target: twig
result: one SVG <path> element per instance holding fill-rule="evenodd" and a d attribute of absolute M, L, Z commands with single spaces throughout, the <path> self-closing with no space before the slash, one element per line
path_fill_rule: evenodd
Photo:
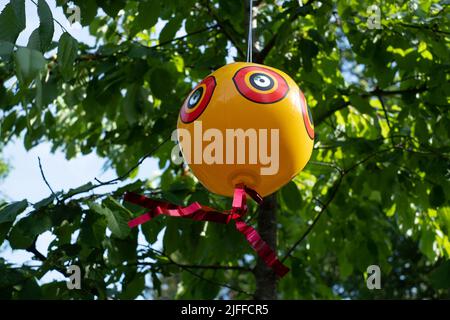
<path fill-rule="evenodd" d="M 125 173 L 118 177 L 105 182 L 103 182 L 96 178 L 95 179 L 98 183 L 106 185 L 112 184 L 122 180 L 126 178 L 137 168 L 149 157 L 153 154 L 164 144 L 168 141 L 170 140 L 170 136 L 166 138 L 162 141 L 162 142 L 150 151 L 140 158 L 140 160 L 133 166 L 127 171 Z"/>
<path fill-rule="evenodd" d="M 215 29 L 219 26 L 217 24 L 212 26 L 188 33 L 182 36 L 171 39 L 157 44 L 152 46 L 147 46 L 137 41 L 129 41 L 132 43 L 140 46 L 146 49 L 155 49 L 166 45 L 175 42 L 182 40 L 191 36 Z M 76 62 L 100 60 L 101 59 L 107 58 L 110 56 L 106 55 L 90 53 L 86 53 L 86 54 L 80 56 L 76 58 Z M 120 54 L 124 54 L 128 51 L 121 51 Z"/>
<path fill-rule="evenodd" d="M 25 250 L 33 254 L 34 254 L 37 259 L 43 262 L 47 260 L 47 259 L 42 253 L 37 250 L 36 245 L 37 237 L 36 237 L 30 247 Z M 67 276 L 65 272 L 61 269 L 56 270 L 58 271 L 64 275 L 65 276 Z"/>
<path fill-rule="evenodd" d="M 358 161 L 348 168 L 341 171 L 339 171 L 339 177 L 334 185 L 331 193 L 327 201 L 322 205 L 321 209 L 314 219 L 312 223 L 306 230 L 302 235 L 287 252 L 281 261 L 284 262 L 292 253 L 299 244 L 307 237 L 328 207 L 335 197 L 344 177 L 350 172 L 360 165 L 368 161 L 374 157 L 386 152 L 391 151 L 397 147 L 391 147 L 386 149 L 380 150 L 369 155 L 365 158 L 359 161 Z"/>
<path fill-rule="evenodd" d="M 280 37 L 282 33 L 281 32 L 277 32 L 267 43 L 263 49 L 258 53 L 257 52 L 255 61 L 259 63 L 263 63 L 265 59 L 270 52 L 274 47 L 278 39 L 278 37 Z M 292 23 L 293 22 L 298 18 L 306 7 L 312 6 L 312 4 L 316 1 L 309 1 L 308 3 L 299 8 L 288 18 L 288 22 Z M 292 9 L 289 9 L 284 12 L 285 15 L 288 12 L 285 12 Z"/>
<path fill-rule="evenodd" d="M 52 15 L 52 20 L 59 25 L 63 32 L 71 34 L 67 31 L 67 30 L 57 19 L 53 17 L 53 13 Z M 38 7 L 38 3 L 33 0 L 29 0 L 37 7 Z"/>
<path fill-rule="evenodd" d="M 153 46 L 147 47 L 149 49 L 153 49 L 159 47 L 175 42 L 182 40 L 191 36 L 218 28 L 220 26 L 219 24 L 215 24 L 215 25 L 208 27 L 195 31 L 186 34 L 182 36 L 165 41 Z"/>
<path fill-rule="evenodd" d="M 48 258 L 38 251 L 36 247 L 36 244 L 38 236 L 36 236 L 32 244 L 25 250 L 33 254 L 37 259 L 43 263 L 48 262 Z M 52 270 L 54 270 L 60 273 L 66 278 L 70 276 L 71 275 L 67 273 L 67 271 L 60 267 L 52 264 L 50 266 Z M 92 287 L 91 289 L 90 287 L 90 291 L 83 289 L 79 289 L 86 294 L 91 294 L 95 296 L 98 296 L 99 294 L 96 288 Z M 42 266 L 32 266 L 40 268 Z"/>
<path fill-rule="evenodd" d="M 235 288 L 237 287 L 232 286 L 222 283 L 216 281 L 211 279 L 206 278 L 199 274 L 194 272 L 191 270 L 187 268 L 184 270 L 186 271 L 198 278 L 205 281 L 218 286 L 220 287 L 224 287 L 240 293 L 242 293 L 249 296 L 253 296 L 253 295 L 241 289 Z"/>
<path fill-rule="evenodd" d="M 140 158 L 140 160 L 126 172 L 120 176 L 118 177 L 104 182 L 96 178 L 95 177 L 96 184 L 80 192 L 71 194 L 70 196 L 63 197 L 63 200 L 66 200 L 72 197 L 81 193 L 85 193 L 93 190 L 100 187 L 108 185 L 114 184 L 125 179 L 148 158 L 152 155 L 157 151 L 158 151 L 160 147 L 170 140 L 170 135 L 154 148 L 146 154 Z"/>
<path fill-rule="evenodd" d="M 290 248 L 280 262 L 284 262 L 292 253 L 296 248 L 308 235 L 312 230 L 322 215 L 326 210 L 336 195 L 340 185 L 344 176 L 344 174 L 340 174 L 340 176 L 335 184 L 334 183 L 332 194 L 331 192 L 330 196 L 326 202 L 322 205 L 321 209 L 314 219 L 313 221 L 308 227 L 299 239 Z"/>
<path fill-rule="evenodd" d="M 222 283 L 216 281 L 211 279 L 206 278 L 199 274 L 191 270 L 190 269 L 190 268 L 178 263 L 175 261 L 168 255 L 156 249 L 152 248 L 148 246 L 149 249 L 154 252 L 161 256 L 165 257 L 173 264 L 178 266 L 184 270 L 197 277 L 200 279 L 218 286 L 227 288 L 237 292 L 245 294 L 249 296 L 253 295 L 241 289 Z"/>
<path fill-rule="evenodd" d="M 40 172 L 43 179 L 45 183 L 51 192 L 54 197 L 55 197 L 58 202 L 60 201 L 59 198 L 52 188 L 45 176 L 41 162 L 40 156 L 39 158 L 38 156 L 38 160 Z"/>
<path fill-rule="evenodd" d="M 336 170 L 340 173 L 343 174 L 344 172 L 344 170 L 340 167 L 334 163 L 329 162 L 315 161 L 309 161 L 309 164 L 321 166 L 325 166 L 330 167 Z"/>
<path fill-rule="evenodd" d="M 381 105 L 385 116 L 385 118 L 387 122 L 388 128 L 389 126 L 389 128 L 391 132 L 392 128 L 389 118 L 387 110 L 385 104 L 381 95 L 378 95 L 377 97 L 380 102 Z"/>
<path fill-rule="evenodd" d="M 227 29 L 227 27 L 225 27 L 225 24 L 218 16 L 209 5 L 209 0 L 207 0 L 203 2 L 203 3 L 208 12 L 213 18 L 224 34 L 228 39 L 234 46 L 238 52 L 242 57 L 246 57 L 242 49 L 238 43 Z M 232 28 L 231 25 L 230 28 Z"/>
<path fill-rule="evenodd" d="M 176 262 L 172 260 L 170 263 L 164 264 L 159 264 L 159 266 L 170 266 L 174 265 L 181 268 L 198 269 L 202 269 L 221 270 L 236 270 L 244 272 L 252 272 L 252 269 L 247 267 L 239 266 L 216 265 L 195 265 L 183 264 Z M 137 265 L 148 266 L 152 266 L 156 263 L 146 262 L 138 262 Z"/>
<path fill-rule="evenodd" d="M 376 96 L 384 96 L 399 95 L 407 93 L 421 93 L 429 90 L 432 88 L 425 86 L 427 85 L 422 85 L 422 86 L 404 89 L 392 90 L 388 90 L 376 89 L 372 91 L 366 92 L 359 94 L 360 97 L 365 98 Z M 320 113 L 314 118 L 316 126 L 320 125 L 321 123 L 337 111 L 344 109 L 350 105 L 351 105 L 351 101 L 343 101 L 342 103 L 322 112 L 324 113 Z M 346 95 L 350 95 L 351 93 L 343 91 L 340 91 L 341 94 Z"/>
<path fill-rule="evenodd" d="M 378 100 L 379 100 L 383 110 L 385 117 L 389 130 L 389 134 L 393 147 L 395 144 L 395 142 L 393 137 L 392 136 L 392 128 L 388 114 L 387 109 L 382 96 L 381 95 L 377 95 Z"/>
<path fill-rule="evenodd" d="M 398 24 L 400 25 L 407 28 L 422 29 L 428 30 L 433 32 L 434 33 L 438 33 L 446 35 L 450 35 L 450 32 L 445 31 L 437 28 L 437 24 L 434 24 L 433 26 L 422 24 L 423 25 L 417 24 L 413 24 L 401 22 L 401 23 Z"/>

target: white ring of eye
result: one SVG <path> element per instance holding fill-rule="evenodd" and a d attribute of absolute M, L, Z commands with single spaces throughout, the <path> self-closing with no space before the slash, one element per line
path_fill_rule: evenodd
<path fill-rule="evenodd" d="M 202 94 L 201 90 L 196 90 L 198 91 L 195 91 L 192 95 L 189 100 L 189 105 L 193 106 L 197 104 Z"/>
<path fill-rule="evenodd" d="M 256 84 L 262 88 L 266 88 L 270 86 L 271 86 L 271 81 L 269 77 L 264 75 L 256 75 L 254 78 L 255 85 Z"/>

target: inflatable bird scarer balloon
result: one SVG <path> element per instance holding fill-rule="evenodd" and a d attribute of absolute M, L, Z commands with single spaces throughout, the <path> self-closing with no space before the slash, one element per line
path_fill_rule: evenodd
<path fill-rule="evenodd" d="M 180 144 L 183 154 L 189 153 L 187 162 L 195 175 L 208 190 L 224 196 L 232 196 L 236 185 L 242 183 L 256 191 L 262 196 L 270 195 L 291 180 L 305 165 L 309 159 L 313 148 L 314 130 L 312 119 L 303 94 L 293 80 L 283 72 L 273 68 L 252 63 L 232 63 L 219 69 L 204 79 L 189 95 L 182 106 L 178 122 L 178 128 L 188 130 L 189 136 L 198 140 L 195 124 L 206 134 L 209 128 L 217 131 L 221 136 L 211 143 L 223 150 L 215 150 L 214 163 L 205 163 L 209 154 L 207 149 L 209 142 L 203 142 L 203 161 L 195 161 L 195 143 L 190 139 L 185 139 L 179 129 Z M 217 152 L 224 155 L 217 157 Z"/>
<path fill-rule="evenodd" d="M 125 196 L 126 200 L 150 209 L 149 213 L 130 221 L 129 225 L 133 227 L 149 220 L 160 214 L 221 223 L 228 223 L 233 220 L 238 231 L 242 233 L 261 258 L 280 276 L 284 276 L 289 270 L 277 258 L 275 253 L 261 238 L 255 229 L 245 223 L 242 218 L 247 211 L 246 200 L 247 195 L 261 204 L 262 197 L 272 194 L 292 179 L 307 163 L 312 153 L 314 138 L 314 128 L 311 114 L 303 94 L 295 82 L 285 73 L 274 68 L 254 63 L 237 62 L 222 67 L 208 76 L 196 86 L 186 98 L 181 108 L 178 121 L 178 139 L 184 159 L 200 182 L 211 192 L 226 196 L 233 196 L 232 210 L 220 212 L 195 202 L 187 207 L 181 207 L 130 193 Z"/>

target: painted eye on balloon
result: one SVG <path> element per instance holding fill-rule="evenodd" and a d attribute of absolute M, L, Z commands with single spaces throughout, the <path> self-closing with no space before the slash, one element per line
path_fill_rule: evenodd
<path fill-rule="evenodd" d="M 180 117 L 183 123 L 189 123 L 194 121 L 201 115 L 208 105 L 210 101 L 216 86 L 216 81 L 214 76 L 209 76 L 202 81 L 190 94 L 185 101 L 182 107 L 180 113 Z"/>
<path fill-rule="evenodd" d="M 289 90 L 289 87 L 285 79 L 278 73 L 267 68 L 256 66 L 248 66 L 237 71 L 233 78 L 233 81 L 240 94 L 249 100 L 257 103 L 268 104 L 277 102 L 284 98 L 287 94 Z"/>
<path fill-rule="evenodd" d="M 315 135 L 314 131 L 314 127 L 312 115 L 309 107 L 306 102 L 306 100 L 304 95 L 301 90 L 300 93 L 300 99 L 301 109 L 306 130 L 309 137 L 313 140 Z"/>

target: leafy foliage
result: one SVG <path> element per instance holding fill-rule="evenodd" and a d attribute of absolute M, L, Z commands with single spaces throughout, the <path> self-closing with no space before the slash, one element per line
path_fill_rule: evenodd
<path fill-rule="evenodd" d="M 132 299 L 138 296 L 181 298 L 248 298 L 256 288 L 252 270 L 256 259 L 243 238 L 233 227 L 159 217 L 138 230 L 129 230 L 125 223 L 142 209 L 119 202 L 124 191 L 135 191 L 181 204 L 195 201 L 220 208 L 229 207 L 231 201 L 208 193 L 186 169 L 170 162 L 171 143 L 166 142 L 175 126 L 180 104 L 194 84 L 227 61 L 245 59 L 245 9 L 243 1 L 201 0 L 153 1 L 72 1 L 81 8 L 81 22 L 97 40 L 93 48 L 75 40 L 66 29 L 56 44 L 52 42 L 55 22 L 44 0 L 37 2 L 40 25 L 33 33 L 26 48 L 15 44 L 26 23 L 24 0 L 11 0 L 0 14 L 0 76 L 1 142 L 6 144 L 14 137 L 22 137 L 27 150 L 46 140 L 70 157 L 95 152 L 106 159 L 121 178 L 137 173 L 130 169 L 155 146 L 162 145 L 151 156 L 158 158 L 162 174 L 155 189 L 151 181 L 137 181 L 106 195 L 93 192 L 104 183 L 90 183 L 68 192 L 59 192 L 33 205 L 25 200 L 0 206 L 0 239 L 15 249 L 27 249 L 40 261 L 38 268 L 24 266 L 20 268 L 0 259 L 0 298 L 115 298 Z M 279 282 L 279 298 L 449 298 L 450 250 L 449 162 L 450 38 L 448 2 L 424 0 L 413 8 L 408 1 L 398 0 L 380 3 L 380 29 L 367 28 L 369 1 L 306 1 L 302 7 L 297 0 L 254 1 L 258 5 L 255 61 L 279 68 L 292 76 L 303 90 L 314 115 L 316 135 L 315 151 L 307 167 L 278 193 L 279 254 L 288 254 L 286 262 L 293 271 Z M 64 281 L 42 284 L 37 281 L 51 269 L 64 273 L 66 265 L 77 264 L 83 269 L 83 290 L 67 290 Z M 369 291 L 363 276 L 370 264 L 381 265 L 383 290 Z M 35 239 L 48 230 L 55 236 L 45 257 L 36 250 Z M 163 243 L 163 251 L 154 249 L 159 235 Z M 158 34 L 155 26 L 159 20 L 165 23 Z M 43 55 L 56 47 L 56 56 Z M 65 12 L 69 3 L 59 0 Z M 250 219 L 258 214 L 252 205 Z"/>

